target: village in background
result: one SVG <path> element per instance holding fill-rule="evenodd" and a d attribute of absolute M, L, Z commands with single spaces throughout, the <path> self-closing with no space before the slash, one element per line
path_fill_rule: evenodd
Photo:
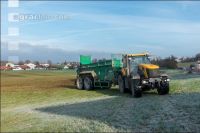
<path fill-rule="evenodd" d="M 79 62 L 71 62 L 65 61 L 61 63 L 52 63 L 52 61 L 51 60 L 47 60 L 46 62 L 33 61 L 26 59 L 28 60 L 16 62 L 8 61 L 1 61 L 1 63 L 0 70 L 3 71 L 14 70 L 12 71 L 27 70 L 60 70 L 75 69 L 79 67 Z M 200 73 L 200 53 L 199 53 L 192 57 L 184 57 L 178 58 L 172 55 L 163 59 L 161 58 L 152 59 L 151 62 L 158 65 L 162 68 L 173 69 L 179 69 L 187 71 L 190 73 L 195 72 Z M 93 64 L 94 63 L 101 60 L 95 59 L 92 60 Z M 105 57 L 104 59 L 100 59 L 102 60 L 106 60 Z"/>
<path fill-rule="evenodd" d="M 1 61 L 1 65 L 0 69 L 3 70 L 11 70 L 15 71 L 22 70 L 59 70 L 70 69 L 74 69 L 78 67 L 79 63 L 77 62 L 66 62 L 66 61 L 63 63 L 58 63 L 54 64 L 49 60 L 45 63 L 41 63 L 38 61 L 33 61 L 27 60 L 25 61 L 19 61 L 18 63 L 10 61 Z"/>

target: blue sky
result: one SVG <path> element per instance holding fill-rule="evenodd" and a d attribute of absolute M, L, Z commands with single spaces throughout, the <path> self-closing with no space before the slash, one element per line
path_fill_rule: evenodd
<path fill-rule="evenodd" d="M 176 56 L 192 56 L 200 52 L 200 2 L 190 1 L 169 1 L 165 2 L 157 1 L 124 1 L 126 2 L 120 1 L 78 1 L 74 2 L 70 1 L 31 1 L 20 1 L 18 9 L 11 9 L 7 7 L 7 2 L 2 2 L 1 27 L 1 35 L 2 57 L 6 58 L 12 54 L 20 56 L 20 59 L 30 58 L 34 60 L 44 60 L 47 58 L 57 60 L 77 60 L 79 54 L 89 54 L 100 57 L 106 57 L 111 53 L 135 53 L 147 51 L 158 56 L 165 57 L 172 54 Z M 32 14 L 65 15 L 70 18 L 66 20 L 57 20 L 41 21 L 33 20 L 15 23 L 8 23 L 7 13 L 16 12 L 23 14 Z M 14 38 L 7 36 L 7 32 L 8 26 L 20 27 L 20 35 L 18 38 Z M 11 41 L 9 40 L 19 42 L 19 50 L 15 51 L 8 51 L 5 43 Z M 46 56 L 33 56 L 37 54 L 42 54 L 41 51 L 47 51 Z M 34 50 L 38 48 L 43 49 L 38 51 Z M 60 58 L 54 58 L 57 54 Z M 62 52 L 62 56 L 58 54 Z"/>

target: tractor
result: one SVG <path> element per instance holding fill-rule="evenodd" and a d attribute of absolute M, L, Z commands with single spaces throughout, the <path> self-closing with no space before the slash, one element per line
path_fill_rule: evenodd
<path fill-rule="evenodd" d="M 84 89 L 88 90 L 96 88 L 109 88 L 113 85 L 118 85 L 121 93 L 124 93 L 129 91 L 135 97 L 140 97 L 142 96 L 142 92 L 145 91 L 153 89 L 157 89 L 158 94 L 162 95 L 170 93 L 169 92 L 169 82 L 170 80 L 167 74 L 161 74 L 158 66 L 150 63 L 149 54 L 147 53 L 142 53 L 140 54 L 124 54 L 120 55 L 120 58 L 113 58 L 109 60 L 103 60 L 93 63 L 91 61 L 91 57 L 89 56 L 85 56 L 81 55 L 80 62 L 80 66 L 77 70 L 77 75 L 76 84 L 78 89 Z"/>

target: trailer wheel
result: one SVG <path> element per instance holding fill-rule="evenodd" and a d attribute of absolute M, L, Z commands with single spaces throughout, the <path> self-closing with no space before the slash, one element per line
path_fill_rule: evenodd
<path fill-rule="evenodd" d="M 141 97 L 142 95 L 142 91 L 140 87 L 139 89 L 140 80 L 136 79 L 134 79 L 133 81 L 132 79 L 131 86 L 131 90 L 132 96 L 137 97 Z"/>
<path fill-rule="evenodd" d="M 78 77 L 76 81 L 76 85 L 78 89 L 84 89 L 83 82 L 83 78 L 82 77 Z"/>
<path fill-rule="evenodd" d="M 164 95 L 169 93 L 169 83 L 161 82 L 158 88 L 157 89 L 158 94 L 160 95 Z"/>
<path fill-rule="evenodd" d="M 84 80 L 84 88 L 87 90 L 91 90 L 93 87 L 93 83 L 91 78 L 89 77 L 85 77 Z"/>
<path fill-rule="evenodd" d="M 118 83 L 120 92 L 123 93 L 125 92 L 125 86 L 124 81 L 121 75 L 119 75 L 118 78 Z"/>

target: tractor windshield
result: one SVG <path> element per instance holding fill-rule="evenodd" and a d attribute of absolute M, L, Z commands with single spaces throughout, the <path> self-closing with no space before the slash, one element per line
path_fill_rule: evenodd
<path fill-rule="evenodd" d="M 148 56 L 134 56 L 136 57 L 131 57 L 129 58 L 130 66 L 130 71 L 133 75 L 137 74 L 138 70 L 138 65 L 141 64 L 150 64 L 150 60 L 149 60 Z"/>
<path fill-rule="evenodd" d="M 131 61 L 137 64 L 150 64 L 150 61 L 148 57 L 146 56 L 135 56 L 137 57 L 132 57 Z"/>

